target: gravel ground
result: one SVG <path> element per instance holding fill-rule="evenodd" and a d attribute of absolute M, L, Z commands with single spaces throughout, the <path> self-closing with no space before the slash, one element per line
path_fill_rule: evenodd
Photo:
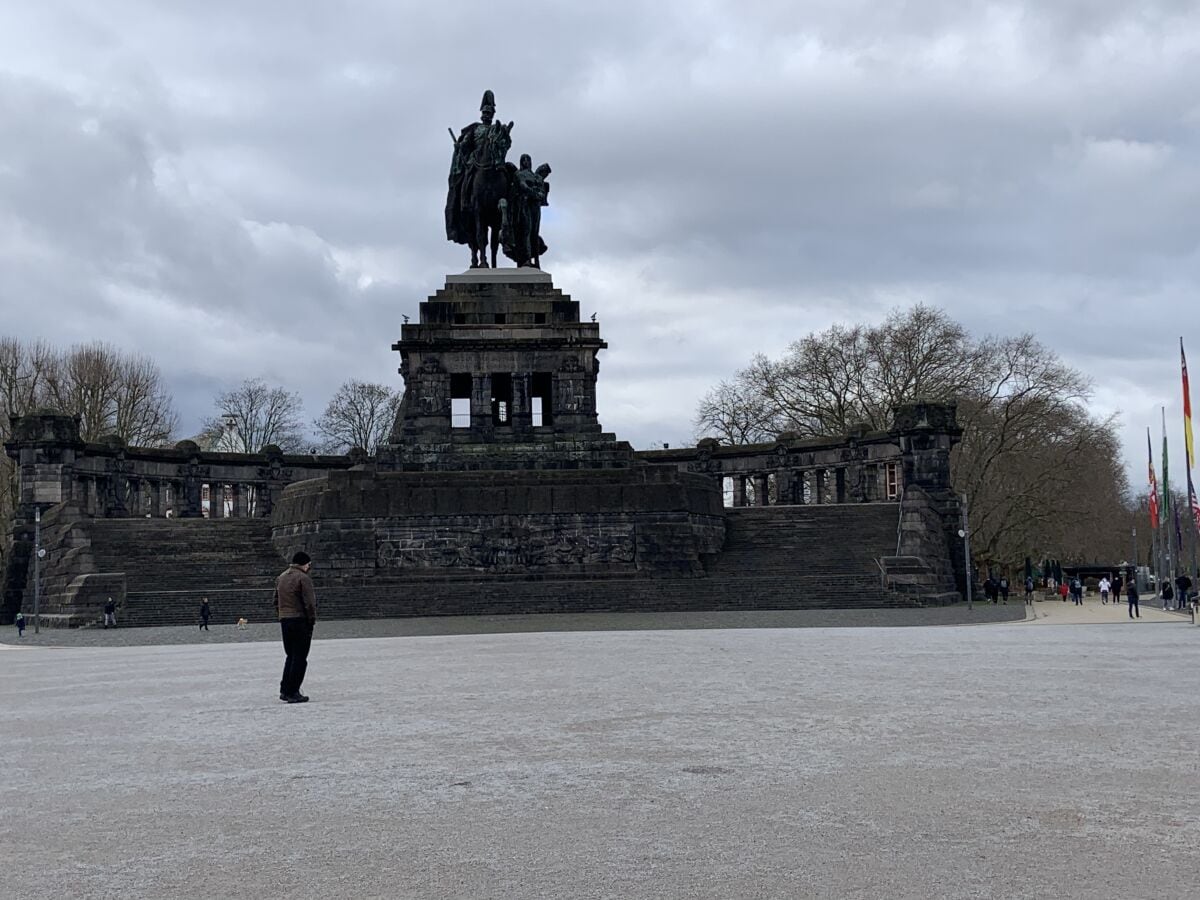
<path fill-rule="evenodd" d="M 5 859 L 0 896 L 19 898 L 764 898 L 1181 898 L 1193 896 L 1200 857 L 1200 779 L 1190 761 L 1199 677 L 1196 627 L 1184 623 L 916 628 L 757 628 L 439 635 L 318 642 L 311 654 L 306 705 L 281 705 L 276 697 L 281 658 L 278 643 L 0 649 L 0 842 Z"/>
<path fill-rule="evenodd" d="M 963 605 L 917 609 L 806 610 L 688 613 L 618 613 L 439 617 L 319 621 L 314 639 L 329 639 L 505 633 L 752 628 L 847 627 L 886 627 L 973 624 L 1022 620 L 1026 613 L 1022 603 L 1004 605 L 976 604 L 970 611 Z M 60 646 L 137 646 L 171 644 L 206 644 L 232 642 L 279 641 L 279 623 L 252 623 L 243 631 L 230 624 L 212 624 L 208 633 L 192 627 L 44 629 L 36 636 L 28 625 L 24 638 L 18 639 L 15 627 L 0 628 L 0 643 Z"/>

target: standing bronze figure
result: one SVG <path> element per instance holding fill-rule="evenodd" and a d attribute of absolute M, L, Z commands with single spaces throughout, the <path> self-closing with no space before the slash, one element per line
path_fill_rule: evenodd
<path fill-rule="evenodd" d="M 486 90 L 481 101 L 481 121 L 464 127 L 454 142 L 454 151 L 449 175 L 448 194 L 445 212 L 447 238 L 457 243 L 470 245 L 472 252 L 472 267 L 488 267 L 487 248 L 491 249 L 491 267 L 496 267 L 501 225 L 501 202 L 509 193 L 509 174 L 505 158 L 511 145 L 512 121 L 506 125 L 494 122 L 495 102 L 492 91 Z"/>
<path fill-rule="evenodd" d="M 531 157 L 527 154 L 522 154 L 519 167 L 515 169 L 509 164 L 509 193 L 503 205 L 501 240 L 505 255 L 521 266 L 540 268 L 540 256 L 548 250 L 540 235 L 541 207 L 548 205 L 549 184 L 546 180 L 552 170 L 546 163 L 533 170 Z"/>

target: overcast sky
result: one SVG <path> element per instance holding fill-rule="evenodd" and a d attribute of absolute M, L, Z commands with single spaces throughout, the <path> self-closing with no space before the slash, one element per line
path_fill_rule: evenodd
<path fill-rule="evenodd" d="M 690 443 L 697 399 L 759 351 L 775 354 L 804 333 L 840 322 L 872 321 L 919 300 L 942 307 L 977 335 L 1032 331 L 1095 381 L 1097 412 L 1119 411 L 1136 487 L 1144 483 L 1144 432 L 1166 404 L 1176 474 L 1182 467 L 1177 338 L 1184 335 L 1200 373 L 1200 89 L 1200 9 L 1195 2 L 1105 0 L 1010 3 L 967 0 L 599 3 L 223 2 L 0 2 L 0 333 L 71 343 L 97 338 L 154 356 L 167 376 L 189 433 L 197 429 L 216 392 L 257 375 L 301 393 L 311 420 L 348 377 L 400 385 L 392 342 L 418 303 L 469 262 L 469 250 L 445 241 L 442 214 L 452 129 L 474 122 L 484 88 L 495 91 L 499 119 L 515 121 L 513 157 L 525 152 L 554 168 L 543 265 L 607 338 L 599 392 L 601 423 L 638 447 Z"/>

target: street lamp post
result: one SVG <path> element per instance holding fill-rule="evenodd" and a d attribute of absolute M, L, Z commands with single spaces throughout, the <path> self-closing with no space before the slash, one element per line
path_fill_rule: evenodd
<path fill-rule="evenodd" d="M 964 545 L 966 590 L 966 596 L 969 610 L 973 609 L 973 597 L 972 574 L 968 517 L 968 497 L 964 492 L 962 508 L 962 527 L 959 531 L 959 536 L 963 538 Z"/>
<path fill-rule="evenodd" d="M 35 536 L 34 559 L 34 587 L 33 594 L 34 634 L 40 634 L 40 560 L 44 552 L 40 545 L 40 530 L 41 510 L 39 504 L 35 509 Z"/>

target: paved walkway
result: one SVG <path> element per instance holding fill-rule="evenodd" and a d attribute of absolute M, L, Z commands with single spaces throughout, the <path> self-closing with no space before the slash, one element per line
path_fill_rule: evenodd
<path fill-rule="evenodd" d="M 404 637 L 440 635 L 550 632 L 726 629 L 739 628 L 888 627 L 975 624 L 1020 620 L 1025 614 L 1020 604 L 1001 605 L 975 604 L 973 609 L 961 605 L 915 609 L 781 610 L 703 612 L 667 612 L 484 616 L 459 616 L 386 619 L 331 620 L 319 622 L 315 635 L 317 640 L 353 638 Z M 213 624 L 206 633 L 193 626 L 130 628 L 43 629 L 36 636 L 28 626 L 24 639 L 18 639 L 15 627 L 0 628 L 0 649 L 9 644 L 60 646 L 137 646 L 171 644 L 243 643 L 280 640 L 278 622 L 252 623 L 244 631 L 231 624 Z"/>
<path fill-rule="evenodd" d="M 1030 624 L 1051 625 L 1074 624 L 1121 624 L 1126 625 L 1191 622 L 1190 614 L 1161 610 L 1161 599 L 1152 598 L 1139 604 L 1140 618 L 1130 619 L 1126 602 L 1102 604 L 1098 596 L 1084 598 L 1084 605 L 1076 605 L 1070 601 L 1064 602 L 1057 599 L 1033 603 L 1032 614 L 1026 621 Z"/>
<path fill-rule="evenodd" d="M 5 850 L 0 896 L 98 898 L 621 898 L 1097 898 L 1193 897 L 1200 860 L 1200 780 L 1193 759 L 1200 631 L 1178 620 L 1146 628 L 1149 619 L 1121 627 L 1004 625 L 922 628 L 795 628 L 492 634 L 321 641 L 313 647 L 304 706 L 278 703 L 279 643 L 32 649 L 0 654 L 0 846 Z"/>

